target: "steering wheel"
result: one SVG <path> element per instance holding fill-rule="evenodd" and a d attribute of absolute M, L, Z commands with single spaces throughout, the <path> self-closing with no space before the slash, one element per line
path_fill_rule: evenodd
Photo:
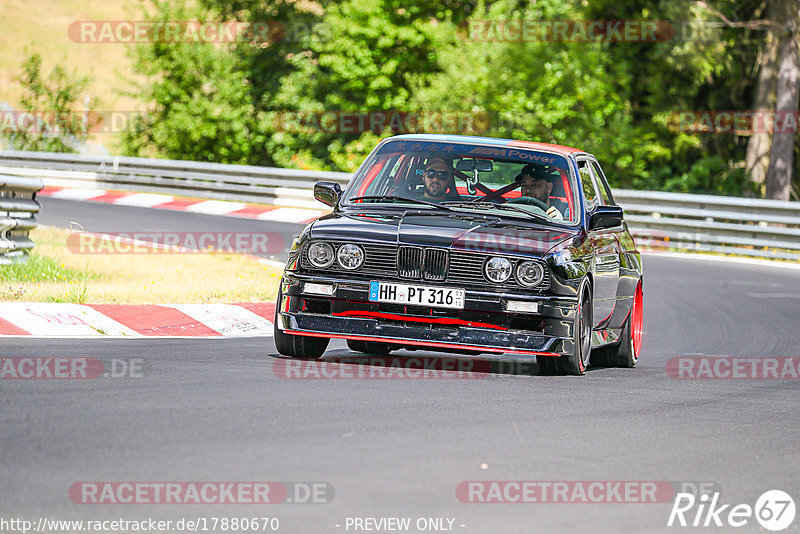
<path fill-rule="evenodd" d="M 536 198 L 524 196 L 518 198 L 509 200 L 509 203 L 530 205 L 535 206 L 541 209 L 546 213 L 550 207 L 542 201 Z"/>

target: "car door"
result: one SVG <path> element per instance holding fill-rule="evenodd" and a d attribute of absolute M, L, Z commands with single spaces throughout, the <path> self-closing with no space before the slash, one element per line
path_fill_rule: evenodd
<path fill-rule="evenodd" d="M 590 230 L 588 234 L 588 239 L 594 252 L 591 263 L 591 270 L 594 280 L 593 302 L 594 322 L 595 327 L 604 327 L 614 310 L 619 277 L 620 261 L 620 245 L 618 233 L 621 229 Z M 596 175 L 600 171 L 593 168 L 598 164 L 592 157 L 578 158 L 578 165 L 588 216 L 600 205 L 608 205 L 612 202 L 607 190 L 604 189 Z"/>

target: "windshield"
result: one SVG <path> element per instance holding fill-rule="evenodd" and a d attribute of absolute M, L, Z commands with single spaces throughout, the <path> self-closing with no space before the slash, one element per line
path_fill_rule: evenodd
<path fill-rule="evenodd" d="M 462 211 L 492 212 L 502 216 L 545 219 L 552 222 L 576 223 L 573 177 L 566 158 L 555 154 L 511 147 L 454 143 L 403 141 L 388 141 L 371 155 L 351 182 L 343 199 L 345 205 L 392 205 L 413 206 L 424 209 L 444 209 Z"/>

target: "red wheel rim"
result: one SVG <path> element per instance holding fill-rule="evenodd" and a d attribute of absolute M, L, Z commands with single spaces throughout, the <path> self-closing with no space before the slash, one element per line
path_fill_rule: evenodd
<path fill-rule="evenodd" d="M 638 359 L 641 348 L 643 329 L 643 297 L 642 284 L 640 280 L 637 286 L 634 296 L 633 305 L 631 312 L 632 323 L 631 324 L 631 331 L 633 346 L 634 357 Z"/>

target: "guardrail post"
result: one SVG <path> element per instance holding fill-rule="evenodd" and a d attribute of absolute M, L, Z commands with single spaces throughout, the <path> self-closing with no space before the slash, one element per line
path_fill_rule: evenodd
<path fill-rule="evenodd" d="M 35 245 L 29 238 L 29 232 L 38 225 L 34 215 L 40 211 L 40 204 L 35 200 L 36 193 L 43 188 L 43 181 L 39 178 L 23 177 L 0 174 L 0 265 L 26 261 L 30 251 Z"/>

